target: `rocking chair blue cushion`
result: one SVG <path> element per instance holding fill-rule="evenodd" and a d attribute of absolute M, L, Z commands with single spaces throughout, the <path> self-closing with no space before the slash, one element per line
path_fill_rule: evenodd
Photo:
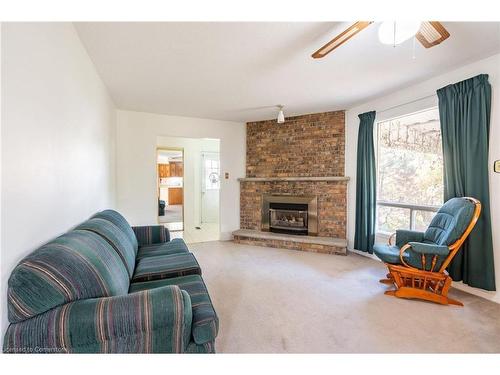
<path fill-rule="evenodd" d="M 465 198 L 452 198 L 445 203 L 436 214 L 425 232 L 421 232 L 405 230 L 400 230 L 396 231 L 396 245 L 374 244 L 374 254 L 384 262 L 391 264 L 402 264 L 400 257 L 400 250 L 405 244 L 409 243 L 411 247 L 403 254 L 404 261 L 409 265 L 419 269 L 423 269 L 422 260 L 422 254 L 426 256 L 425 270 L 430 270 L 433 255 L 439 256 L 433 270 L 438 270 L 449 253 L 448 246 L 454 243 L 465 231 L 473 216 L 475 207 L 473 202 Z"/>

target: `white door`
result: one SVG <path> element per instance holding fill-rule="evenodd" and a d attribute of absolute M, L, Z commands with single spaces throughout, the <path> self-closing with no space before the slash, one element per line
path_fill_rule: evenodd
<path fill-rule="evenodd" d="M 219 220 L 219 202 L 220 180 L 220 168 L 219 153 L 213 152 L 203 152 L 201 160 L 202 166 L 201 170 L 202 174 L 201 183 L 202 183 L 201 190 L 201 223 L 217 223 Z"/>

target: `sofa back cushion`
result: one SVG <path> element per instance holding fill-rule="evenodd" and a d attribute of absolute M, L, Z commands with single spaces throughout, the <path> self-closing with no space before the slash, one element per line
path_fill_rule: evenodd
<path fill-rule="evenodd" d="M 8 282 L 8 318 L 11 323 L 19 322 L 69 302 L 83 299 L 127 294 L 129 286 L 129 275 L 119 255 L 104 238 L 92 232 L 79 230 L 75 230 L 65 234 L 36 250 L 22 260 L 12 272 Z"/>
<path fill-rule="evenodd" d="M 135 234 L 130 225 L 127 221 L 121 214 L 114 210 L 108 209 L 95 214 L 92 218 L 98 218 L 110 221 L 112 223 L 120 229 L 126 236 L 130 242 L 134 250 L 135 254 L 137 254 L 138 248 L 138 243 Z"/>
<path fill-rule="evenodd" d="M 93 218 L 79 225 L 75 230 L 87 230 L 95 233 L 106 239 L 119 255 L 128 272 L 130 277 L 132 277 L 135 268 L 136 254 L 132 244 L 126 235 L 126 234 L 110 221 L 99 218 Z"/>
<path fill-rule="evenodd" d="M 424 234 L 424 242 L 433 243 L 439 245 L 444 245 L 449 246 L 459 239 L 466 229 L 473 217 L 475 206 L 473 202 L 465 198 L 452 198 L 443 205 L 436 214 Z"/>

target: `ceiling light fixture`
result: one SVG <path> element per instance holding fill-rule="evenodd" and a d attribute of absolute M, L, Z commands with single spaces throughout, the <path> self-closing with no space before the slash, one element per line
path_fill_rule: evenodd
<path fill-rule="evenodd" d="M 277 118 L 277 123 L 279 123 L 280 124 L 285 122 L 285 118 L 283 110 L 284 106 L 285 105 L 277 105 L 277 107 L 279 110 Z"/>
<path fill-rule="evenodd" d="M 409 21 L 403 22 L 385 21 L 379 26 L 378 36 L 381 43 L 395 46 L 402 43 L 407 40 L 414 36 L 419 30 L 421 25 L 421 21 Z"/>

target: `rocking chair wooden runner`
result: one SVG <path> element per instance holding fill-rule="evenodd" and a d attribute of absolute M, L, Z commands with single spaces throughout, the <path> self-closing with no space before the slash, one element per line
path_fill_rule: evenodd
<path fill-rule="evenodd" d="M 436 214 L 425 233 L 407 230 L 398 230 L 389 239 L 388 245 L 376 244 L 373 252 L 387 265 L 389 272 L 386 279 L 379 280 L 383 283 L 394 285 L 396 290 L 385 291 L 385 294 L 407 299 L 421 299 L 445 305 L 450 304 L 464 306 L 461 302 L 448 297 L 448 293 L 452 280 L 446 269 L 476 224 L 481 210 L 481 203 L 475 198 L 466 197 L 462 198 L 453 198 L 446 202 Z M 392 245 L 392 240 L 395 235 L 396 245 Z"/>

